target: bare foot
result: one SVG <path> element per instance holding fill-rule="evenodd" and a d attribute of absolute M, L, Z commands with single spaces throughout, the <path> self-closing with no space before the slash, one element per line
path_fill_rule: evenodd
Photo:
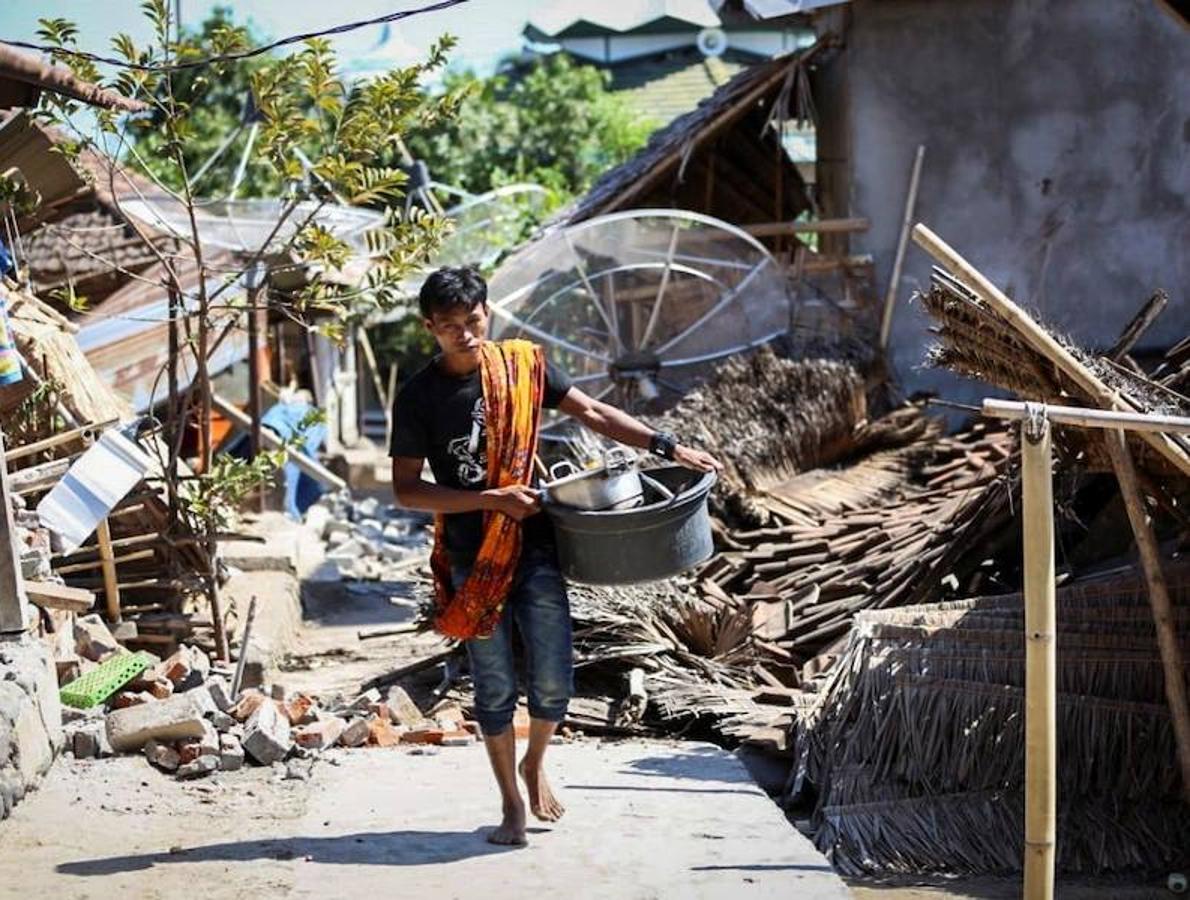
<path fill-rule="evenodd" d="M 523 846 L 527 844 L 526 833 L 526 818 L 523 803 L 513 806 L 505 806 L 502 823 L 492 831 L 487 837 L 488 842 L 499 845 Z"/>
<path fill-rule="evenodd" d="M 536 818 L 542 821 L 551 822 L 559 820 L 565 812 L 564 808 L 552 792 L 547 779 L 540 767 L 529 768 L 523 759 L 518 766 L 518 770 L 527 787 L 530 803 L 530 808 Z"/>

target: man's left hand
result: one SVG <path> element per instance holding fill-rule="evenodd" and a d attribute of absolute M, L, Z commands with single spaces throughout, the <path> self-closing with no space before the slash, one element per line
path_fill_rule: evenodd
<path fill-rule="evenodd" d="M 723 468 L 723 464 L 710 454 L 694 448 L 683 445 L 679 445 L 675 448 L 673 461 L 687 468 L 700 471 L 713 471 L 720 472 Z"/>

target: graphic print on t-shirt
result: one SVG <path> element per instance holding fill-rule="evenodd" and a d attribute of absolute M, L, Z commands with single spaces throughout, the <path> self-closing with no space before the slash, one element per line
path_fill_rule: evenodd
<path fill-rule="evenodd" d="M 461 486 L 472 487 L 483 484 L 486 480 L 487 464 L 484 399 L 481 395 L 476 401 L 471 412 L 471 429 L 469 435 L 457 437 L 449 441 L 447 451 L 456 464 L 456 473 Z"/>

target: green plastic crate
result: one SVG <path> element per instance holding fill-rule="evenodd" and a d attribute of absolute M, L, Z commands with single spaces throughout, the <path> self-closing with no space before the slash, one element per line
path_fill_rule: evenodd
<path fill-rule="evenodd" d="M 60 702 L 75 708 L 88 708 L 101 703 L 138 675 L 154 662 L 154 657 L 142 651 L 137 653 L 121 653 L 105 661 L 97 668 L 60 688 Z"/>

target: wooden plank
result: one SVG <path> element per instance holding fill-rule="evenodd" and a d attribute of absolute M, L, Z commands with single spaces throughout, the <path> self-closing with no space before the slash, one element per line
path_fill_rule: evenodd
<path fill-rule="evenodd" d="M 870 220 L 863 217 L 826 219 L 807 221 L 775 222 L 752 224 L 740 226 L 745 232 L 755 237 L 763 237 L 786 236 L 807 233 L 850 233 L 866 231 L 870 226 Z"/>
<path fill-rule="evenodd" d="M 0 633 L 19 633 L 24 631 L 28 622 L 28 605 L 20 565 L 20 554 L 9 495 L 10 491 L 3 437 L 0 432 L 0 523 Z"/>
<path fill-rule="evenodd" d="M 26 595 L 30 601 L 41 608 L 62 610 L 79 613 L 88 611 L 94 606 L 95 594 L 88 590 L 51 582 L 32 580 L 25 580 Z"/>
<path fill-rule="evenodd" d="M 887 350 L 894 308 L 917 197 L 925 149 L 925 145 L 919 145 L 916 152 L 908 189 L 901 231 L 899 237 L 888 288 L 886 292 L 879 335 L 879 345 L 882 352 Z"/>

